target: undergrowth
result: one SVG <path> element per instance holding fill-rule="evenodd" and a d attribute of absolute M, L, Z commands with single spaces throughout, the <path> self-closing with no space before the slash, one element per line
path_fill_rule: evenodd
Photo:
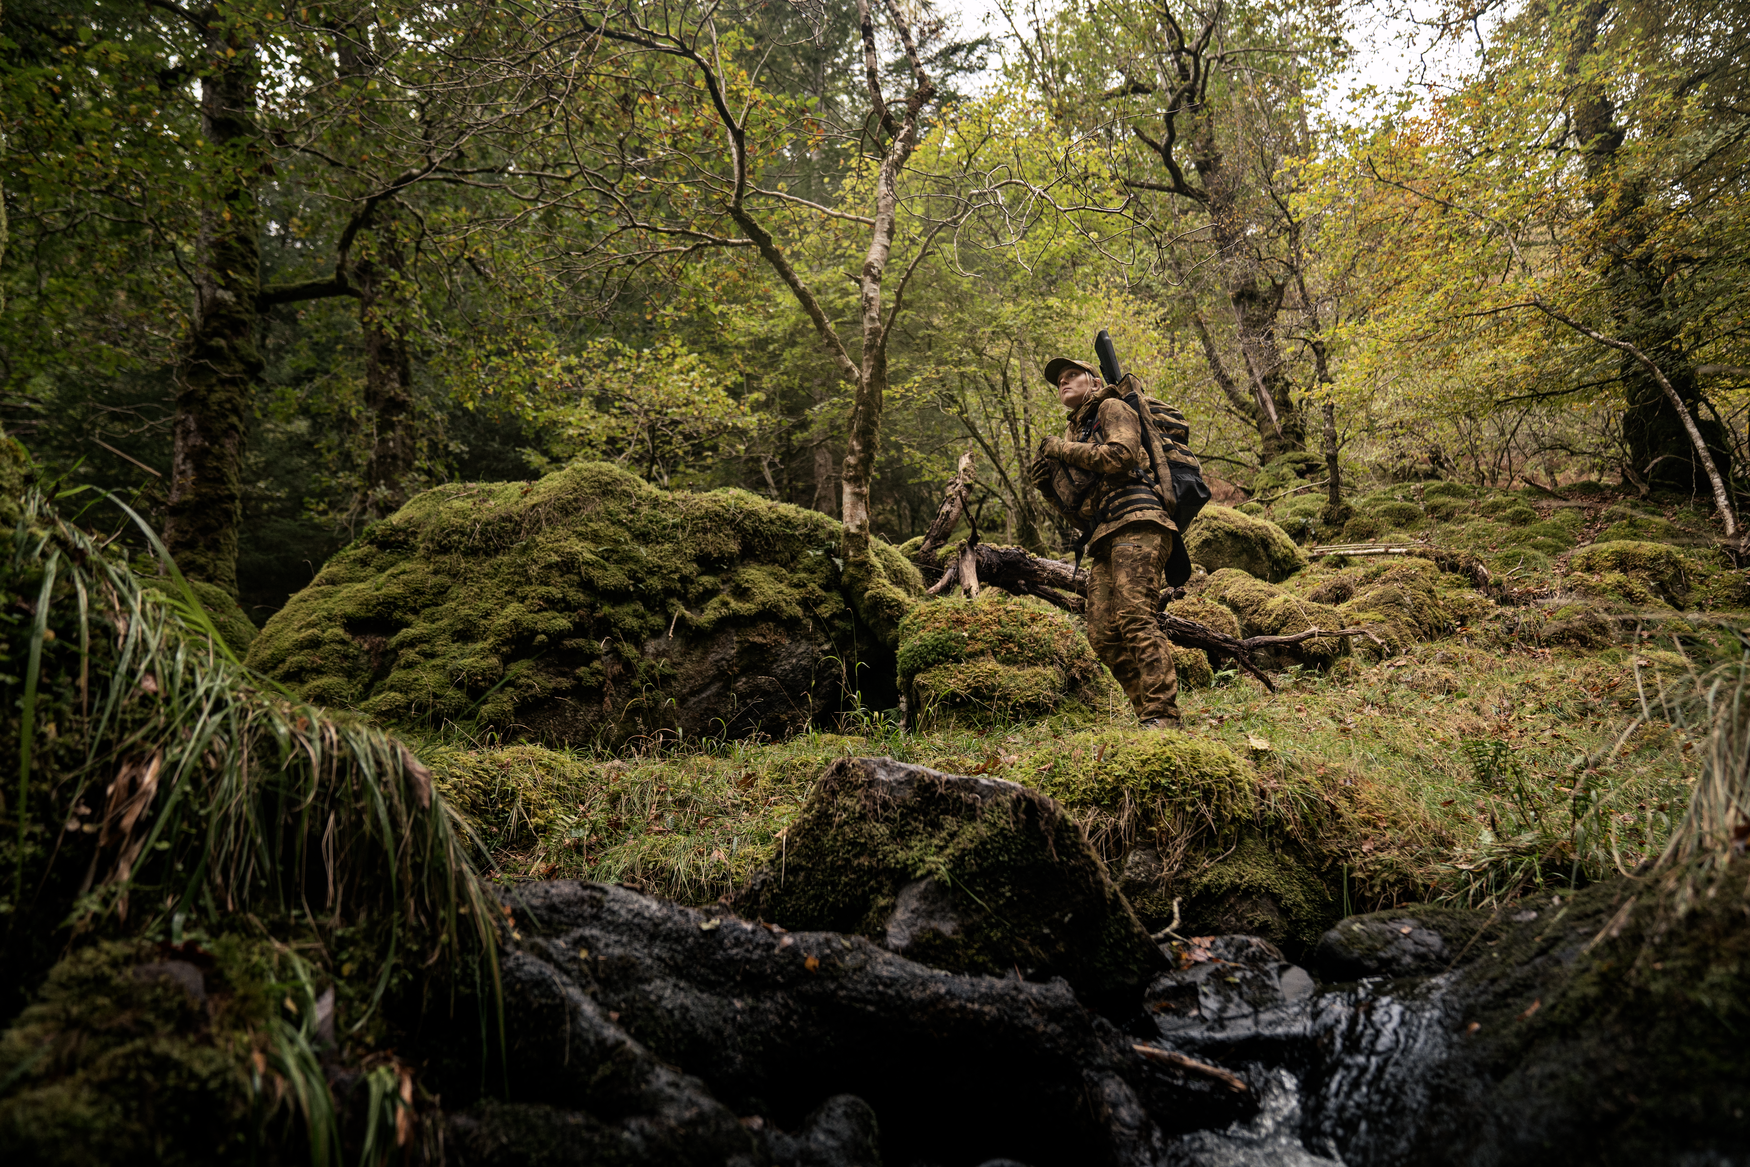
<path fill-rule="evenodd" d="M 1158 847 L 1170 863 L 1208 861 L 1199 843 L 1248 824 L 1309 849 L 1354 912 L 1422 898 L 1486 905 L 1546 884 L 1566 885 L 1631 870 L 1659 852 L 1695 781 L 1692 730 L 1644 712 L 1663 679 L 1687 676 L 1683 658 L 1670 651 L 1617 649 L 1595 654 L 1523 647 L 1505 650 L 1458 637 L 1376 663 L 1348 657 L 1329 673 L 1295 666 L 1276 675 L 1277 693 L 1228 672 L 1216 687 L 1181 694 L 1188 734 L 1153 733 L 1122 725 L 1095 731 L 1069 720 L 907 733 L 888 722 L 850 733 L 810 732 L 784 742 L 666 742 L 616 754 L 461 741 L 433 742 L 421 751 L 454 802 L 480 824 L 504 876 L 572 877 L 627 883 L 686 902 L 708 902 L 737 886 L 779 851 L 781 831 L 796 815 L 815 776 L 837 757 L 876 754 L 948 771 L 1005 777 L 1050 793 L 1081 819 L 1100 852 L 1114 864 L 1139 840 Z"/>

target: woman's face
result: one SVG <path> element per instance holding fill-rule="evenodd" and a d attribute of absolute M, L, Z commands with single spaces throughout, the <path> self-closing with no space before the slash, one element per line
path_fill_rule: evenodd
<path fill-rule="evenodd" d="M 1097 388 L 1095 376 L 1085 370 L 1072 368 L 1065 371 L 1059 378 L 1058 387 L 1060 401 L 1067 410 L 1075 410 L 1082 406 L 1095 394 Z"/>

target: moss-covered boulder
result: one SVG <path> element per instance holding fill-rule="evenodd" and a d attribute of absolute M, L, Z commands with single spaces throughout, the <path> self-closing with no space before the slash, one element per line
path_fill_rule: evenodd
<path fill-rule="evenodd" d="M 1411 502 L 1393 499 L 1379 502 L 1366 508 L 1377 519 L 1385 530 L 1407 530 L 1419 526 L 1426 516 L 1423 508 Z"/>
<path fill-rule="evenodd" d="M 1168 613 L 1197 622 L 1226 635 L 1239 638 L 1242 634 L 1239 620 L 1229 608 L 1204 595 L 1199 594 L 1183 597 L 1167 604 L 1165 609 Z"/>
<path fill-rule="evenodd" d="M 287 988 L 272 991 L 273 946 L 225 937 L 206 949 L 192 944 L 173 949 L 142 941 L 116 941 L 83 948 L 57 964 L 33 1002 L 0 1038 L 0 1143 L 8 1163 L 92 1167 L 99 1164 L 146 1163 L 212 1164 L 309 1162 L 294 1122 L 288 1131 L 286 1108 L 274 1108 L 250 1084 L 268 1065 L 251 1061 L 270 1051 L 277 1061 L 272 1081 L 283 1083 L 278 1048 L 268 1045 L 266 1030 Z"/>
<path fill-rule="evenodd" d="M 1618 575 L 1629 579 L 1631 594 L 1635 592 L 1635 585 L 1669 604 L 1680 606 L 1688 594 L 1690 565 L 1679 551 L 1665 544 L 1641 541 L 1617 541 L 1593 544 L 1576 551 L 1569 561 L 1570 575 L 1591 575 L 1596 586 L 1603 591 L 1606 576 Z M 1623 581 L 1609 581 L 1616 585 L 1612 593 L 1621 589 Z"/>
<path fill-rule="evenodd" d="M 886 544 L 875 544 L 873 580 L 853 588 L 838 558 L 841 525 L 826 516 L 736 490 L 666 493 L 611 465 L 582 463 L 531 482 L 444 486 L 422 493 L 340 553 L 266 625 L 250 650 L 249 663 L 316 702 L 356 707 L 392 725 L 415 727 L 457 722 L 554 743 L 621 740 L 635 734 L 675 729 L 689 736 L 785 735 L 858 699 L 879 709 L 895 703 L 893 644 L 876 635 L 859 611 L 896 625 L 894 606 L 922 593 L 917 571 Z"/>
<path fill-rule="evenodd" d="M 830 930 L 864 935 L 911 959 L 950 971 L 1066 979 L 1086 999 L 1108 1005 L 1132 1000 L 1165 960 L 1111 880 L 1078 824 L 1056 801 L 1023 786 L 997 779 L 951 775 L 882 758 L 855 758 L 829 766 L 786 836 L 781 860 L 760 872 L 733 900 L 737 912 L 796 930 Z"/>
<path fill-rule="evenodd" d="M 1293 585 L 1310 600 L 1337 607 L 1346 626 L 1364 628 L 1382 641 L 1388 654 L 1399 654 L 1412 645 L 1443 637 L 1466 620 L 1481 617 L 1493 604 L 1475 591 L 1469 579 L 1442 571 L 1432 562 L 1419 557 L 1393 557 L 1372 558 L 1330 572 L 1315 571 L 1296 578 Z"/>
<path fill-rule="evenodd" d="M 1240 570 L 1229 568 L 1211 575 L 1202 594 L 1206 598 L 1224 605 L 1235 614 L 1245 635 L 1287 635 L 1315 628 L 1331 630 L 1345 627 L 1343 613 L 1332 607 L 1286 591 Z M 1275 650 L 1293 662 L 1322 667 L 1329 665 L 1349 652 L 1348 640 L 1343 638 L 1315 638 Z"/>
<path fill-rule="evenodd" d="M 23 446 L 0 430 L 0 524 L 9 527 L 17 521 L 19 514 L 19 501 L 30 479 L 31 471 L 31 462 Z"/>
<path fill-rule="evenodd" d="M 1251 489 L 1254 494 L 1271 494 L 1307 481 L 1325 476 L 1327 468 L 1324 460 L 1320 455 L 1306 451 L 1290 451 L 1278 455 L 1259 470 L 1254 477 Z"/>
<path fill-rule="evenodd" d="M 1182 928 L 1192 932 L 1259 936 L 1298 952 L 1314 945 L 1337 913 L 1330 891 L 1301 849 L 1292 843 L 1268 840 L 1260 833 L 1246 830 L 1232 848 L 1211 863 L 1174 882 L 1182 901 Z"/>
<path fill-rule="evenodd" d="M 901 624 L 897 661 L 898 676 L 906 696 L 911 723 L 918 727 L 949 724 L 992 725 L 1027 718 L 1107 712 L 1124 697 L 1093 652 L 1075 619 L 1041 601 L 988 591 L 972 602 L 954 597 L 918 604 Z"/>
<path fill-rule="evenodd" d="M 1225 569 L 1239 569 L 1261 580 L 1279 582 L 1306 566 L 1308 559 L 1305 552 L 1277 524 L 1227 507 L 1206 506 L 1185 538 L 1187 550 L 1192 561 L 1212 573 Z"/>
<path fill-rule="evenodd" d="M 244 612 L 235 597 L 221 587 L 204 581 L 188 580 L 188 584 L 200 606 L 228 647 L 240 658 L 247 653 L 259 630 Z M 174 604 L 182 599 L 175 584 L 165 579 L 157 579 L 147 588 Z"/>

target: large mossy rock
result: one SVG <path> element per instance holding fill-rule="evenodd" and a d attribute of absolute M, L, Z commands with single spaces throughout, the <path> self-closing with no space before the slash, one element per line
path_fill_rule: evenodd
<path fill-rule="evenodd" d="M 287 1132 L 284 1115 L 268 1121 L 250 1087 L 250 1058 L 287 988 L 272 989 L 272 943 L 223 937 L 181 951 L 145 941 L 113 941 L 81 948 L 57 964 L 31 1004 L 0 1037 L 0 1158 L 18 1165 L 88 1165 L 134 1163 L 222 1164 L 248 1162 L 267 1164 L 308 1162 L 308 1150 Z"/>
<path fill-rule="evenodd" d="M 901 625 L 897 660 L 898 676 L 908 700 L 910 723 L 919 728 L 943 724 L 990 725 L 1056 715 L 1105 714 L 1125 699 L 1097 658 L 1075 619 L 1041 601 L 986 592 L 973 602 L 951 597 L 917 605 Z"/>
<path fill-rule="evenodd" d="M 1333 607 L 1287 592 L 1241 570 L 1232 568 L 1219 571 L 1210 577 L 1202 595 L 1227 607 L 1236 615 L 1245 635 L 1287 635 L 1315 628 L 1330 630 L 1345 627 L 1343 613 Z M 1350 652 L 1348 639 L 1315 638 L 1275 651 L 1296 663 L 1321 667 L 1327 666 Z"/>
<path fill-rule="evenodd" d="M 23 446 L 0 430 L 0 523 L 9 526 L 16 522 L 20 512 L 19 501 L 31 477 L 31 465 L 29 457 Z"/>
<path fill-rule="evenodd" d="M 1335 607 L 1346 626 L 1364 628 L 1383 642 L 1387 654 L 1400 654 L 1414 644 L 1439 639 L 1466 622 L 1484 618 L 1495 606 L 1466 576 L 1443 571 L 1431 561 L 1413 556 L 1365 559 L 1339 567 L 1319 567 L 1296 578 L 1290 585 L 1309 600 Z"/>
<path fill-rule="evenodd" d="M 1571 581 L 1596 594 L 1610 595 L 1630 603 L 1664 603 L 1680 607 L 1688 596 L 1692 568 L 1681 552 L 1664 543 L 1633 540 L 1620 540 L 1593 544 L 1576 551 L 1569 561 L 1570 575 L 1583 577 Z"/>
<path fill-rule="evenodd" d="M 444 486 L 422 493 L 338 555 L 266 625 L 250 651 L 249 663 L 315 701 L 358 708 L 394 726 L 420 727 L 454 721 L 555 744 L 611 741 L 667 729 L 695 736 L 786 735 L 856 699 L 882 709 L 895 703 L 893 646 L 871 627 L 894 628 L 922 586 L 915 569 L 884 544 L 875 544 L 872 582 L 852 589 L 838 558 L 841 526 L 827 516 L 732 489 L 705 493 L 663 492 L 611 465 L 582 463 L 532 482 Z"/>
<path fill-rule="evenodd" d="M 1308 557 L 1286 532 L 1274 523 L 1227 507 L 1205 506 L 1185 537 L 1189 558 L 1211 573 L 1230 568 L 1243 571 L 1259 579 L 1274 583 L 1287 578 L 1307 565 Z"/>
<path fill-rule="evenodd" d="M 1072 817 L 1055 800 L 1001 779 L 953 775 L 880 758 L 844 759 L 827 770 L 787 833 L 779 862 L 761 871 L 734 899 L 736 910 L 788 928 L 847 932 L 866 936 L 911 959 L 949 971 L 994 974 L 1018 972 L 1029 979 L 1064 978 L 1089 1000 L 1106 1004 L 1130 1000 L 1161 966 L 1162 957 Z"/>

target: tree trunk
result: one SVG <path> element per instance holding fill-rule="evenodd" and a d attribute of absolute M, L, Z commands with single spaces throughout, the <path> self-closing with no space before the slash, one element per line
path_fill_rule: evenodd
<path fill-rule="evenodd" d="M 396 320 L 395 279 L 402 267 L 398 246 L 379 230 L 375 254 L 357 265 L 355 275 L 359 294 L 364 356 L 367 424 L 372 427 L 364 475 L 365 514 L 373 520 L 397 510 L 406 498 L 405 480 L 414 465 L 413 402 L 410 350 L 403 326 Z"/>
<path fill-rule="evenodd" d="M 810 507 L 822 513 L 836 517 L 834 481 L 835 477 L 833 457 L 828 443 L 824 439 L 814 446 L 812 451 L 814 492 Z"/>
<path fill-rule="evenodd" d="M 1340 473 L 1338 436 L 1334 413 L 1334 404 L 1328 400 L 1322 404 L 1323 446 L 1328 476 L 1328 493 L 1327 512 L 1333 515 L 1340 514 L 1344 509 Z"/>
<path fill-rule="evenodd" d="M 909 30 L 892 0 L 887 5 L 914 72 L 915 82 L 903 120 L 894 124 L 880 91 L 874 24 L 869 0 L 858 0 L 868 88 L 876 121 L 891 134 L 877 171 L 870 241 L 859 276 L 862 349 L 860 368 L 853 384 L 854 397 L 845 458 L 842 465 L 842 557 L 855 573 L 863 569 L 870 555 L 871 525 L 869 498 L 888 380 L 887 330 L 891 322 L 884 315 L 883 281 L 892 249 L 897 219 L 899 175 L 916 144 L 920 113 L 935 93 L 933 85 L 924 73 Z"/>
<path fill-rule="evenodd" d="M 1250 219 L 1243 208 L 1238 187 L 1240 176 L 1231 168 L 1217 141 L 1211 113 L 1203 113 L 1193 143 L 1193 165 L 1203 181 L 1208 214 L 1224 288 L 1235 321 L 1236 337 L 1250 380 L 1250 412 L 1259 433 L 1262 463 L 1267 464 L 1285 452 L 1305 450 L 1305 426 L 1294 402 L 1286 364 L 1277 336 L 1276 325 L 1287 287 L 1266 273 L 1259 260 Z M 1205 334 L 1202 339 L 1207 357 L 1215 351 Z M 1238 387 L 1228 385 L 1230 401 Z"/>
<path fill-rule="evenodd" d="M 1641 214 L 1645 192 L 1629 183 L 1616 165 L 1626 134 L 1615 120 L 1615 105 L 1603 81 L 1586 75 L 1587 58 L 1594 52 L 1602 25 L 1610 10 L 1609 0 L 1580 0 L 1565 64 L 1567 75 L 1576 79 L 1573 100 L 1573 129 L 1584 163 L 1588 198 L 1594 214 L 1610 214 L 1613 242 L 1603 254 L 1602 274 L 1610 295 L 1616 334 L 1657 365 L 1677 397 L 1677 402 L 1645 364 L 1625 354 L 1619 364 L 1624 403 L 1623 433 L 1632 470 L 1649 488 L 1711 495 L 1710 472 L 1692 442 L 1682 412 L 1692 414 L 1719 475 L 1731 480 L 1731 454 L 1722 426 L 1700 418 L 1700 385 L 1680 335 L 1666 321 L 1674 319 L 1657 258 L 1646 254 L 1647 233 Z"/>
<path fill-rule="evenodd" d="M 263 364 L 257 345 L 260 263 L 256 193 L 261 170 L 255 125 L 256 73 L 255 46 L 245 31 L 209 9 L 205 24 L 208 70 L 202 78 L 201 115 L 208 150 L 207 201 L 201 210 L 194 270 L 196 301 L 193 326 L 176 372 L 173 463 L 164 535 L 167 548 L 185 574 L 236 594 L 236 562 L 242 498 L 242 469 L 254 384 Z"/>

